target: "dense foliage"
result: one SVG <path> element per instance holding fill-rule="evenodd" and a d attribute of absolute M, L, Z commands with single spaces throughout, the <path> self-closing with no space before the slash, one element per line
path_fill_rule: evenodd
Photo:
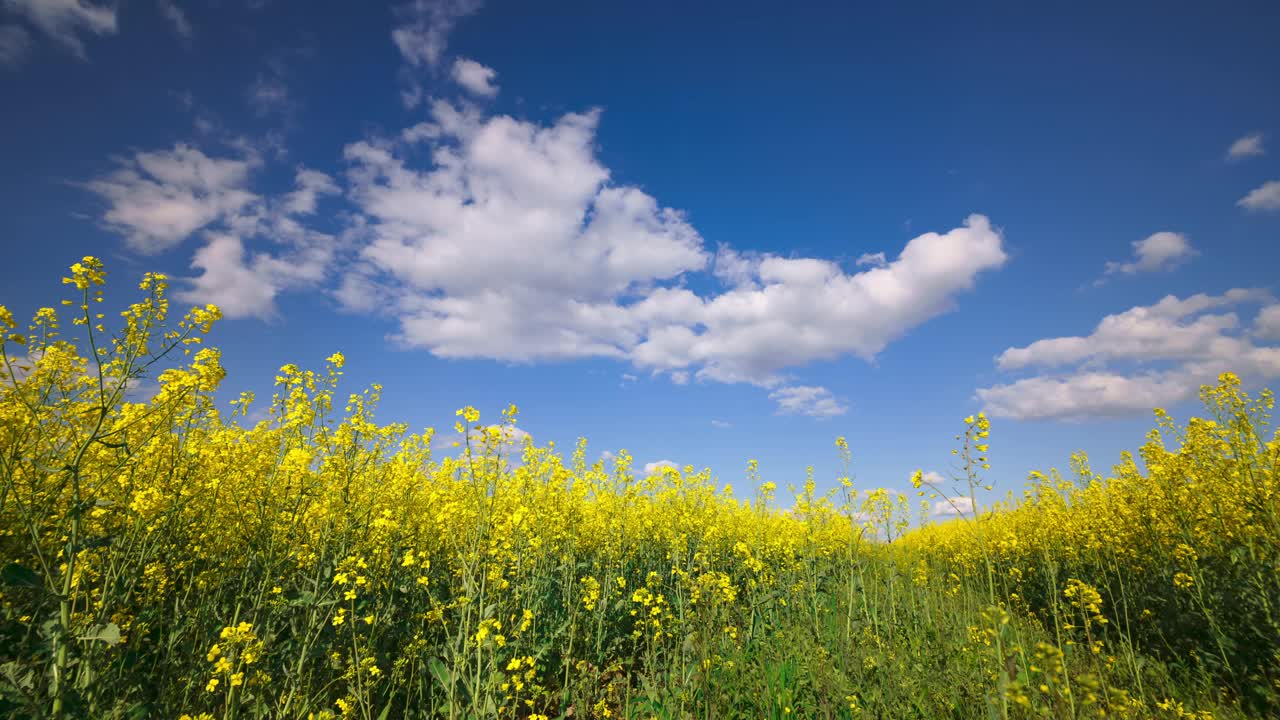
<path fill-rule="evenodd" d="M 609 465 L 588 462 L 584 441 L 566 459 L 552 446 L 514 445 L 516 408 L 488 426 L 471 407 L 458 410 L 457 443 L 433 451 L 433 434 L 374 421 L 380 387 L 338 399 L 344 358 L 335 353 L 320 373 L 285 365 L 265 413 L 244 393 L 226 413 L 213 400 L 223 375 L 217 351 L 201 343 L 220 314 L 210 306 L 171 319 L 163 276 L 147 275 L 116 331 L 104 325 L 101 263 L 86 257 L 67 277 L 71 340 L 54 308 L 40 309 L 24 332 L 0 305 L 0 713 L 17 717 L 297 718 L 560 717 L 1248 717 L 1277 712 L 1278 627 L 1277 440 L 1262 437 L 1270 396 L 1250 403 L 1231 377 L 1205 395 L 1214 421 L 1193 421 L 1183 437 L 1167 418 L 1142 452 L 1147 474 L 1130 461 L 1102 480 L 1081 463 L 1075 483 L 1036 475 L 1026 496 L 988 513 L 912 530 L 906 498 L 881 491 L 857 493 L 848 477 L 831 493 L 819 494 L 811 475 L 788 510 L 776 508 L 775 489 L 748 466 L 749 500 L 690 467 L 637 476 L 625 452 Z M 982 416 L 968 419 L 958 452 L 958 478 L 971 503 L 983 482 L 991 428 Z M 849 447 L 836 442 L 848 468 Z"/>

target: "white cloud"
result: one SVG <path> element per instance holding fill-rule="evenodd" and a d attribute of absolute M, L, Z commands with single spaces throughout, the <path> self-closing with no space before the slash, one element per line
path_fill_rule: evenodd
<path fill-rule="evenodd" d="M 497 95 L 499 88 L 493 84 L 497 74 L 495 70 L 473 60 L 460 58 L 455 61 L 452 70 L 452 75 L 455 81 L 466 90 L 478 96 L 491 98 Z"/>
<path fill-rule="evenodd" d="M 778 404 L 778 412 L 782 414 L 801 414 L 813 417 L 832 417 L 846 414 L 849 408 L 840 402 L 828 389 L 818 386 L 783 386 L 772 391 L 768 396 Z"/>
<path fill-rule="evenodd" d="M 679 466 L 675 462 L 668 460 L 658 460 L 660 461 L 650 462 L 644 465 L 643 469 L 646 475 L 651 475 L 660 471 L 665 468 L 669 468 L 679 470 Z"/>
<path fill-rule="evenodd" d="M 286 289 L 317 286 L 327 275 L 334 258 L 334 246 L 325 242 L 312 242 L 273 251 L 247 252 L 241 237 L 235 234 L 210 232 L 203 246 L 195 254 L 190 266 L 203 272 L 190 280 L 191 288 L 177 292 L 179 300 L 196 303 L 212 303 L 219 306 L 227 318 L 255 317 L 265 320 L 275 319 L 275 298 Z"/>
<path fill-rule="evenodd" d="M 852 353 L 868 360 L 911 328 L 953 308 L 955 294 L 972 287 L 978 273 L 1001 266 L 1005 260 L 1001 237 L 984 216 L 973 215 L 960 227 L 943 234 L 927 233 L 910 241 L 896 260 L 883 267 L 848 275 L 832 262 L 809 258 L 791 259 L 768 255 L 752 260 L 750 277 L 759 284 L 742 285 L 720 295 L 704 299 L 683 290 L 662 299 L 673 309 L 665 326 L 653 329 L 632 352 L 632 358 L 639 366 L 667 369 L 697 365 L 699 378 L 770 385 L 779 383 L 779 370 Z"/>
<path fill-rule="evenodd" d="M 973 503 L 971 498 L 965 497 L 956 497 L 956 498 L 940 500 L 933 503 L 933 515 L 938 516 L 972 516 L 973 512 Z"/>
<path fill-rule="evenodd" d="M 296 180 L 297 189 L 288 195 L 285 200 L 285 210 L 290 213 L 306 215 L 314 213 L 317 207 L 317 198 L 321 195 L 335 195 L 340 193 L 340 189 L 331 177 L 324 173 L 303 167 L 296 172 Z"/>
<path fill-rule="evenodd" d="M 726 244 L 721 244 L 717 250 L 712 263 L 712 271 L 713 275 L 727 285 L 734 287 L 743 287 L 752 288 L 756 287 L 753 277 L 753 268 L 758 256 L 742 254 Z"/>
<path fill-rule="evenodd" d="M 997 364 L 1001 370 L 1014 370 L 1035 365 L 1051 367 L 1091 360 L 1132 360 L 1142 362 L 1210 357 L 1223 352 L 1223 348 L 1214 344 L 1224 338 L 1224 333 L 1238 327 L 1239 321 L 1235 313 L 1199 314 L 1210 309 L 1266 300 L 1270 296 L 1263 289 L 1237 289 L 1218 296 L 1201 294 L 1182 299 L 1170 295 L 1151 306 L 1139 306 L 1118 314 L 1106 316 L 1088 337 L 1063 337 L 1040 340 L 1021 348 L 1009 348 L 998 357 Z"/>
<path fill-rule="evenodd" d="M 1184 234 L 1164 231 L 1155 233 L 1144 239 L 1133 242 L 1134 259 L 1128 262 L 1107 262 L 1105 271 L 1107 275 L 1118 273 L 1131 274 L 1146 272 L 1169 271 L 1198 254 Z"/>
<path fill-rule="evenodd" d="M 522 448 L 526 442 L 532 442 L 533 438 L 527 431 L 512 425 L 488 425 L 483 433 L 475 430 L 471 430 L 471 439 L 473 446 L 482 445 L 490 434 L 495 434 L 498 447 L 505 449 L 516 448 Z"/>
<path fill-rule="evenodd" d="M 136 153 L 132 158 L 117 159 L 121 168 L 85 186 L 109 202 L 102 219 L 107 227 L 125 236 L 128 246 L 147 255 L 171 249 L 193 235 L 200 235 L 203 243 L 194 254 L 190 267 L 201 272 L 175 293 L 183 301 L 218 304 L 227 317 L 274 318 L 277 294 L 289 289 L 319 286 L 327 277 L 340 247 L 336 239 L 303 226 L 297 219 L 314 213 L 321 195 L 334 195 L 341 191 L 328 175 L 306 168 L 297 169 L 295 190 L 277 198 L 264 198 L 247 190 L 251 172 L 260 162 L 250 150 L 239 158 L 212 158 L 197 149 L 179 143 L 173 150 Z M 251 249 L 246 242 L 257 237 L 269 241 L 268 247 Z"/>
<path fill-rule="evenodd" d="M 685 216 L 634 186 L 614 183 L 595 155 L 598 111 L 568 114 L 544 125 L 437 100 L 427 120 L 390 139 L 370 138 L 347 145 L 347 200 L 356 208 L 341 239 L 315 232 L 303 224 L 322 198 L 341 191 L 325 174 L 301 167 L 293 191 L 275 197 L 258 195 L 248 189 L 259 151 L 241 148 L 239 156 L 213 157 L 187 145 L 120 158 L 118 170 L 85 185 L 109 202 L 102 220 L 141 252 L 160 252 L 201 233 L 193 265 L 200 273 L 181 297 L 199 302 L 218 302 L 231 317 L 273 318 L 277 295 L 290 289 L 325 288 L 350 312 L 386 314 L 399 324 L 394 341 L 444 357 L 526 362 L 591 357 L 614 358 L 680 383 L 692 380 L 751 383 L 770 390 L 781 412 L 827 417 L 848 411 L 827 389 L 791 382 L 783 370 L 851 354 L 868 359 L 913 327 L 953 308 L 958 294 L 972 287 L 979 273 L 1000 267 L 1006 260 L 999 231 L 981 214 L 944 233 L 926 233 L 909 241 L 896 258 L 852 274 L 829 260 L 737 252 L 725 244 L 713 257 Z M 728 287 L 695 293 L 686 284 L 712 273 Z M 344 271 L 327 285 L 340 257 Z"/>
<path fill-rule="evenodd" d="M 125 235 L 130 246 L 141 253 L 156 253 L 177 245 L 196 231 L 239 212 L 259 198 L 246 189 L 250 172 L 259 162 L 254 158 L 211 158 L 199 150 L 179 143 L 171 150 L 137 153 L 131 158 L 118 158 L 119 169 L 110 174 L 87 183 L 86 187 L 111 203 L 103 218 L 108 227 Z"/>
<path fill-rule="evenodd" d="M 1280 210 L 1280 181 L 1269 181 L 1252 190 L 1237 202 L 1239 206 L 1252 211 L 1267 211 Z"/>
<path fill-rule="evenodd" d="M 445 357 L 487 357 L 512 361 L 595 356 L 624 357 L 644 322 L 677 310 L 681 296 L 646 288 L 707 264 L 699 236 L 676 211 L 662 207 L 638 188 L 606 186 L 608 173 L 592 155 L 597 114 L 569 114 L 547 128 L 502 116 L 488 119 L 441 102 L 433 105 L 433 128 L 415 133 L 417 138 L 433 138 L 433 168 L 411 169 L 393 146 L 363 141 L 347 147 L 353 200 L 367 216 L 370 239 L 363 255 L 382 276 L 377 280 L 399 297 L 394 311 L 401 322 L 401 341 Z M 614 303 L 620 296 L 648 291 L 648 297 L 628 308 Z"/>
<path fill-rule="evenodd" d="M 855 266 L 869 266 L 879 268 L 887 266 L 888 262 L 885 253 L 883 251 L 874 253 L 865 253 L 859 256 L 855 262 Z"/>
<path fill-rule="evenodd" d="M 79 34 L 86 32 L 101 36 L 115 33 L 117 29 L 117 11 L 115 6 L 100 6 L 84 0 L 3 0 L 5 7 L 11 11 L 24 16 L 34 25 L 51 38 L 60 43 L 80 59 L 86 59 L 85 49 Z"/>
<path fill-rule="evenodd" d="M 477 11 L 482 5 L 482 0 L 412 0 L 394 8 L 398 23 L 392 30 L 392 39 L 407 64 L 401 71 L 402 90 L 400 95 L 405 106 L 412 109 L 421 104 L 425 93 L 416 71 L 425 68 L 435 69 L 440 64 L 448 43 L 448 38 L 458 20 Z"/>
<path fill-rule="evenodd" d="M 395 13 L 400 23 L 392 30 L 392 39 L 406 61 L 413 66 L 437 65 L 442 57 L 448 41 L 448 37 L 458 19 L 476 12 L 482 5 L 481 0 L 413 0 L 396 8 Z"/>
<path fill-rule="evenodd" d="M 126 381 L 124 398 L 126 402 L 142 404 L 150 402 L 163 389 L 157 380 L 146 378 L 139 378 Z"/>
<path fill-rule="evenodd" d="M 32 47 L 32 41 L 30 35 L 25 28 L 17 25 L 0 25 L 0 65 L 17 65 L 25 60 Z"/>
<path fill-rule="evenodd" d="M 185 39 L 190 39 L 193 34 L 193 29 L 184 11 L 171 0 L 156 0 L 161 13 L 170 23 L 173 27 L 175 32 L 181 37 Z"/>
<path fill-rule="evenodd" d="M 988 413 L 994 416 L 1031 420 L 1048 419 L 1080 419 L 1102 416 L 1118 416 L 1149 412 L 1154 408 L 1191 399 L 1200 383 L 1212 381 L 1212 373 L 1198 379 L 1166 372 L 1153 372 L 1143 375 L 1126 375 L 1116 372 L 1089 372 L 1085 371 L 1060 377 L 1034 377 L 977 391 Z"/>
<path fill-rule="evenodd" d="M 346 147 L 351 201 L 360 209 L 361 264 L 348 273 L 338 294 L 351 310 L 381 309 L 399 322 L 398 342 L 444 357 L 479 357 L 518 362 L 607 356 L 671 378 L 754 383 L 774 390 L 783 384 L 782 370 L 851 353 L 868 359 L 911 328 L 953 308 L 957 294 L 972 287 L 979 273 L 1000 267 L 1006 260 L 1000 233 L 980 214 L 948 232 L 920 234 L 886 265 L 850 274 L 829 260 L 740 253 L 722 245 L 713 257 L 685 217 L 636 187 L 609 183 L 610 172 L 594 156 L 599 112 L 570 113 L 546 126 L 437 100 L 430 108 L 430 118 L 393 138 L 359 141 Z M 730 287 L 726 292 L 694 293 L 685 283 L 708 270 Z M 843 411 L 839 403 L 830 398 L 817 405 L 825 415 Z"/>
<path fill-rule="evenodd" d="M 1154 305 L 1138 307 L 1104 318 L 1090 335 L 1044 339 L 1022 348 L 1010 348 L 1000 355 L 996 364 L 1004 371 L 1038 367 L 1045 373 L 976 391 L 988 414 L 1023 419 L 1073 419 L 1141 413 L 1193 399 L 1201 385 L 1213 383 L 1221 372 L 1232 371 L 1251 382 L 1280 377 L 1280 347 L 1256 346 L 1247 336 L 1236 312 L 1208 313 L 1213 309 L 1274 302 L 1264 290 L 1234 289 L 1217 296 L 1201 294 L 1182 299 L 1169 295 Z M 1269 327 L 1272 304 L 1254 321 L 1257 328 Z M 1052 372 L 1062 366 L 1070 366 L 1065 372 Z"/>
<path fill-rule="evenodd" d="M 496 452 L 512 458 L 523 450 L 526 442 L 533 442 L 533 438 L 529 433 L 518 427 L 504 424 L 490 424 L 481 429 L 470 428 L 465 436 L 459 433 L 451 433 L 440 437 L 432 444 L 450 451 L 461 451 L 465 446 L 464 438 L 469 438 L 472 452 L 478 456 L 488 452 Z"/>
<path fill-rule="evenodd" d="M 296 189 L 278 199 L 267 199 L 255 203 L 224 222 L 225 232 L 206 232 L 204 246 L 195 253 L 191 267 L 202 270 L 202 274 L 189 280 L 191 288 L 179 293 L 179 298 L 190 302 L 218 304 L 228 318 L 255 317 L 269 321 L 276 316 L 275 299 L 282 291 L 318 287 L 329 277 L 344 246 L 335 237 L 312 230 L 300 223 L 298 218 L 314 213 L 318 195 L 334 195 L 339 189 L 326 174 L 300 167 L 295 177 Z M 271 243 L 255 251 L 247 251 L 244 240 L 263 237 Z"/>
<path fill-rule="evenodd" d="M 1260 339 L 1267 340 L 1280 340 L 1280 304 L 1264 307 L 1254 322 L 1254 335 Z"/>
<path fill-rule="evenodd" d="M 718 429 L 728 429 L 732 427 L 732 424 L 729 422 L 717 419 L 713 419 L 709 422 L 712 426 Z"/>
<path fill-rule="evenodd" d="M 0 387 L 13 387 L 14 383 L 21 383 L 33 372 L 38 368 L 39 362 L 43 355 L 43 351 L 30 351 L 22 355 L 8 354 L 6 367 L 5 360 L 0 359 Z"/>
<path fill-rule="evenodd" d="M 1234 141 L 1228 149 L 1226 154 L 1227 160 L 1238 160 L 1248 157 L 1265 155 L 1265 150 L 1263 143 L 1264 137 L 1262 133 L 1255 132 L 1244 136 Z"/>
<path fill-rule="evenodd" d="M 247 259 L 243 243 L 238 236 L 227 234 L 214 234 L 209 237 L 204 246 L 195 253 L 191 266 L 203 272 L 193 280 L 193 289 L 179 293 L 179 299 L 193 302 L 217 304 L 228 317 L 257 316 L 264 319 L 271 317 L 278 288 L 273 283 L 268 272 L 252 259 Z"/>
<path fill-rule="evenodd" d="M 946 484 L 948 480 L 945 476 L 935 471 L 928 471 L 923 473 L 923 482 L 928 485 L 935 486 Z"/>

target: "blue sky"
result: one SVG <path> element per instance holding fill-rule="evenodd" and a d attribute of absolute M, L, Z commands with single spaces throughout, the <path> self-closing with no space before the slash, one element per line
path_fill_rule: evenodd
<path fill-rule="evenodd" d="M 349 389 L 380 381 L 387 389 L 382 418 L 448 429 L 458 406 L 474 404 L 489 418 L 513 401 L 533 439 L 567 447 L 584 434 L 596 453 L 627 448 L 641 465 L 666 460 L 703 467 L 740 486 L 746 459 L 759 458 L 765 479 L 799 483 L 810 463 L 829 486 L 836 470 L 835 436 L 849 436 L 858 486 L 905 489 L 915 467 L 945 473 L 961 418 L 984 408 L 993 418 L 993 477 L 1002 489 L 1019 489 L 1028 470 L 1060 466 L 1079 448 L 1103 468 L 1140 443 L 1155 404 L 1187 417 L 1198 385 L 1232 369 L 1256 388 L 1280 378 L 1280 93 L 1280 12 L 1273 3 L 1032 6 L 902 3 L 869 11 L 832 3 L 533 3 L 427 0 L 387 5 L 365 3 L 0 1 L 0 239 L 0 301 L 25 314 L 56 299 L 62 268 L 87 253 L 105 257 L 119 295 L 144 270 L 169 272 L 183 302 L 217 302 L 228 316 L 214 335 L 229 373 L 226 398 L 246 388 L 267 396 L 276 369 L 286 361 L 316 367 L 335 349 L 347 354 Z"/>

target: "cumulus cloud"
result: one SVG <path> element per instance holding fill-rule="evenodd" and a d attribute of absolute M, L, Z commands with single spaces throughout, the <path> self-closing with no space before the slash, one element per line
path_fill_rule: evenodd
<path fill-rule="evenodd" d="M 201 270 L 201 274 L 189 280 L 190 288 L 179 293 L 179 298 L 187 301 L 218 304 L 227 317 L 256 317 L 267 321 L 276 317 L 275 298 L 286 290 L 319 288 L 332 272 L 342 248 L 337 238 L 308 228 L 299 220 L 315 212 L 319 196 L 337 194 L 338 187 L 328 175 L 304 167 L 298 169 L 295 178 L 295 189 L 279 198 L 258 200 L 222 223 L 223 231 L 204 232 L 204 244 L 195 254 L 191 267 Z M 264 239 L 267 246 L 252 251 L 246 248 L 245 239 Z"/>
<path fill-rule="evenodd" d="M 194 236 L 201 240 L 183 299 L 221 304 L 228 316 L 273 318 L 278 294 L 294 289 L 327 290 L 347 312 L 387 315 L 398 327 L 391 340 L 444 357 L 526 362 L 610 357 L 678 383 L 701 381 L 754 384 L 768 391 L 781 412 L 829 418 L 848 410 L 828 389 L 793 381 L 789 371 L 815 361 L 853 355 L 869 360 L 908 330 L 952 309 L 981 273 L 1001 267 L 1006 260 L 1001 233 L 983 215 L 972 215 L 950 231 L 919 234 L 895 256 L 853 273 L 826 259 L 739 252 L 723 244 L 713 255 L 684 215 L 635 186 L 614 182 L 595 154 L 599 111 L 567 114 L 546 124 L 484 113 L 474 105 L 435 101 L 427 120 L 392 137 L 372 137 L 347 145 L 344 186 L 316 170 L 298 168 L 292 192 L 261 196 L 249 188 L 261 160 L 254 150 L 216 157 L 188 145 L 120 157 L 117 169 L 85 185 L 108 202 L 101 220 L 141 253 L 163 252 Z M 335 238 L 307 227 L 323 198 L 340 195 L 354 207 L 342 236 Z M 697 282 L 711 275 L 721 284 Z"/>
<path fill-rule="evenodd" d="M 753 277 L 754 262 L 758 256 L 746 255 L 725 244 L 721 244 L 716 252 L 712 262 L 712 274 L 726 285 L 733 287 L 743 286 L 752 288 L 756 286 Z"/>
<path fill-rule="evenodd" d="M 613 182 L 594 154 L 599 111 L 567 114 L 547 125 L 483 112 L 473 106 L 434 101 L 428 119 L 393 138 L 371 138 L 347 146 L 349 197 L 359 209 L 365 242 L 358 267 L 345 277 L 339 296 L 350 310 L 367 311 L 378 306 L 400 324 L 395 340 L 443 357 L 476 357 L 512 361 L 613 357 L 680 383 L 691 379 L 753 383 L 772 390 L 781 410 L 820 416 L 843 414 L 846 408 L 821 388 L 787 387 L 782 370 L 851 353 L 869 359 L 910 329 L 953 308 L 956 295 L 972 287 L 979 274 L 1006 263 L 1001 235 L 986 217 L 974 215 L 952 231 L 917 236 L 893 259 L 853 274 L 829 260 L 743 253 L 723 245 L 712 255 L 681 212 L 664 206 L 639 188 Z M 685 283 L 708 269 L 728 290 L 695 294 Z"/>
<path fill-rule="evenodd" d="M 1127 262 L 1107 262 L 1105 274 L 1110 275 L 1118 273 L 1125 274 L 1165 271 L 1171 270 L 1198 254 L 1186 236 L 1180 233 L 1164 231 L 1155 233 L 1144 239 L 1133 242 L 1134 258 Z"/>
<path fill-rule="evenodd" d="M 1255 321 L 1254 328 L 1254 333 L 1257 338 L 1265 340 L 1280 340 L 1280 304 L 1265 307 L 1259 314 Z"/>
<path fill-rule="evenodd" d="M 570 113 L 545 126 L 503 115 L 487 116 L 473 106 L 435 101 L 428 120 L 391 138 L 371 138 L 347 146 L 349 197 L 357 207 L 365 243 L 338 296 L 352 310 L 382 309 L 399 323 L 398 342 L 444 357 L 480 357 L 517 362 L 607 356 L 682 382 L 690 379 L 753 383 L 772 390 L 785 412 L 808 400 L 817 416 L 844 412 L 836 399 L 786 387 L 782 370 L 849 354 L 869 359 L 908 330 L 953 308 L 958 294 L 972 287 L 980 273 L 1000 267 L 1006 260 L 1000 233 L 985 216 L 974 215 L 949 232 L 920 234 L 883 265 L 851 274 L 829 260 L 739 252 L 724 244 L 712 255 L 684 215 L 634 186 L 613 183 L 594 153 L 600 112 Z M 694 293 L 685 283 L 708 270 L 728 288 L 722 292 Z"/>
<path fill-rule="evenodd" d="M 275 300 L 280 292 L 293 288 L 316 287 L 327 278 L 339 247 L 336 238 L 309 229 L 298 220 L 315 212 L 320 197 L 339 194 L 339 188 L 330 176 L 304 167 L 297 170 L 294 190 L 276 198 L 263 197 L 248 190 L 251 173 L 260 163 L 255 153 L 246 151 L 239 157 L 211 157 L 197 149 L 180 143 L 171 150 L 139 152 L 130 157 L 117 159 L 118 169 L 84 185 L 109 203 L 101 219 L 108 228 L 123 235 L 130 248 L 148 255 L 168 250 L 195 236 L 202 240 L 190 264 L 198 273 L 175 293 L 183 301 L 218 304 L 227 317 L 275 318 Z M 247 244 L 250 239 L 265 239 L 267 247 L 252 248 Z"/>
<path fill-rule="evenodd" d="M 846 414 L 848 410 L 847 406 L 840 402 L 828 389 L 818 386 L 783 386 L 772 391 L 768 397 L 777 403 L 779 414 L 799 414 L 821 418 L 838 416 Z"/>
<path fill-rule="evenodd" d="M 11 11 L 23 16 L 33 25 L 81 59 L 87 58 L 81 34 L 109 35 L 117 32 L 117 8 L 113 5 L 99 5 L 83 0 L 3 0 L 4 6 Z"/>
<path fill-rule="evenodd" d="M 957 294 L 972 287 L 979 273 L 1000 267 L 1006 260 L 1001 236 L 985 216 L 973 215 L 960 227 L 945 233 L 926 233 L 911 240 L 896 259 L 884 266 L 849 275 L 833 262 L 811 258 L 786 258 L 768 255 L 751 260 L 750 282 L 713 297 L 701 298 L 684 289 L 662 297 L 662 305 L 675 309 L 666 325 L 652 330 L 631 354 L 638 365 L 664 369 L 697 365 L 699 378 L 731 382 L 778 383 L 781 369 L 848 354 L 870 359 L 908 330 L 953 308 Z"/>
<path fill-rule="evenodd" d="M 1264 137 L 1262 133 L 1255 132 L 1244 136 L 1234 141 L 1227 150 L 1226 157 L 1229 160 L 1237 160 L 1249 157 L 1265 155 L 1265 150 L 1263 143 Z"/>
<path fill-rule="evenodd" d="M 1269 181 L 1252 190 L 1237 202 L 1239 206 L 1251 211 L 1271 211 L 1280 210 L 1280 181 Z"/>
<path fill-rule="evenodd" d="M 31 351 L 21 355 L 10 354 L 4 359 L 0 359 L 0 386 L 7 387 L 12 387 L 14 382 L 21 383 L 36 369 L 43 354 L 41 351 Z"/>
<path fill-rule="evenodd" d="M 258 252 L 247 252 L 241 237 L 237 234 L 213 232 L 207 234 L 203 246 L 197 250 L 191 264 L 192 268 L 200 270 L 201 274 L 189 280 L 190 287 L 177 293 L 178 298 L 186 302 L 216 304 L 228 318 L 251 317 L 269 320 L 276 318 L 275 299 L 284 290 L 301 287 L 314 287 L 326 277 L 334 256 L 334 247 L 328 242 L 312 242 L 283 249 L 275 248 Z"/>
<path fill-rule="evenodd" d="M 1255 337 L 1265 340 L 1276 305 L 1266 290 L 1238 288 L 1219 295 L 1199 294 L 1182 299 L 1170 295 L 1151 306 L 1141 306 L 1104 318 L 1090 335 L 1042 339 L 1025 347 L 1008 349 L 997 358 L 997 366 L 1006 372 L 1036 367 L 1041 374 L 978 390 L 977 395 L 990 415 L 1026 419 L 1074 419 L 1142 413 L 1195 398 L 1200 385 L 1213 382 L 1220 373 L 1230 371 L 1254 381 L 1280 377 L 1280 347 L 1259 346 L 1248 335 L 1236 310 L 1249 305 L 1266 305 L 1255 321 Z M 1209 312 L 1231 308 L 1226 312 Z"/>
<path fill-rule="evenodd" d="M 1183 299 L 1170 295 L 1151 306 L 1138 306 L 1124 312 L 1105 317 L 1088 336 L 1063 337 L 1040 340 L 1024 347 L 1007 349 L 996 360 L 1001 370 L 1013 370 L 1035 365 L 1051 367 L 1091 360 L 1123 360 L 1146 361 L 1183 359 L 1221 354 L 1228 348 L 1220 346 L 1226 332 L 1238 328 L 1239 322 L 1236 313 L 1202 314 L 1207 310 L 1251 302 L 1262 302 L 1270 297 L 1266 290 L 1237 288 L 1217 296 L 1199 294 Z"/>
<path fill-rule="evenodd" d="M 414 137 L 431 138 L 433 166 L 418 170 L 407 163 L 408 150 L 377 142 L 359 142 L 347 147 L 353 200 L 367 217 L 370 239 L 363 254 L 398 298 L 396 313 L 401 322 L 400 341 L 445 357 L 480 357 L 520 360 L 598 356 L 624 357 L 645 321 L 677 311 L 682 296 L 671 290 L 652 290 L 645 299 L 626 308 L 613 301 L 707 264 L 699 236 L 677 211 L 660 207 L 654 198 L 633 187 L 606 185 L 608 173 L 593 157 L 595 113 L 567 115 L 548 128 L 503 117 L 486 119 L 444 103 L 435 103 L 431 128 L 419 128 Z"/>
<path fill-rule="evenodd" d="M 934 516 L 973 516 L 973 502 L 971 498 L 965 497 L 955 497 L 957 498 L 945 499 L 934 502 L 932 509 Z"/>
<path fill-rule="evenodd" d="M 110 205 L 103 218 L 108 227 L 124 235 L 130 247 L 142 253 L 153 254 L 174 246 L 195 232 L 216 221 L 230 217 L 258 199 L 247 187 L 250 173 L 259 163 L 255 157 L 213 158 L 188 145 L 178 144 L 171 150 L 139 152 L 131 157 L 117 159 L 119 168 L 110 174 L 87 183 L 86 187 L 106 200 Z"/>
<path fill-rule="evenodd" d="M 526 443 L 533 443 L 533 438 L 529 433 L 518 427 L 504 424 L 493 424 L 478 428 L 469 428 L 467 434 L 453 433 L 441 436 L 433 442 L 433 447 L 443 448 L 447 453 L 454 453 L 456 458 L 464 452 L 468 439 L 473 454 L 477 456 L 489 453 L 499 454 L 515 465 L 521 464 L 521 455 Z"/>
<path fill-rule="evenodd" d="M 201 270 L 202 274 L 195 279 L 193 289 L 178 294 L 181 299 L 217 304 L 228 317 L 258 316 L 265 318 L 270 316 L 278 290 L 255 259 L 247 258 L 242 241 L 238 236 L 218 233 L 210 235 L 204 246 L 197 251 L 191 264 L 193 268 Z"/>
<path fill-rule="evenodd" d="M 497 446 L 504 449 L 517 448 L 522 448 L 526 442 L 532 442 L 533 438 L 530 433 L 518 427 L 511 425 L 487 425 L 483 431 L 472 429 L 469 436 L 474 447 L 486 443 L 486 438 L 493 437 L 497 439 Z"/>
<path fill-rule="evenodd" d="M 304 167 L 300 167 L 295 176 L 296 189 L 285 197 L 284 209 L 289 213 L 303 215 L 313 214 L 317 208 L 319 195 L 336 195 L 340 193 L 340 189 L 331 177 L 324 173 Z"/>
<path fill-rule="evenodd" d="M 651 475 L 660 471 L 665 468 L 667 468 L 679 470 L 679 465 L 672 461 L 668 460 L 661 460 L 647 463 L 642 467 L 646 475 Z"/>
<path fill-rule="evenodd" d="M 925 471 L 922 478 L 924 483 L 932 486 L 936 486 L 944 484 L 948 482 L 947 478 L 941 474 L 935 471 Z"/>
<path fill-rule="evenodd" d="M 497 95 L 499 89 L 494 83 L 497 74 L 495 70 L 473 60 L 460 58 L 455 61 L 452 70 L 452 76 L 459 85 L 469 92 L 482 97 L 491 98 Z"/>
<path fill-rule="evenodd" d="M 31 49 L 32 43 L 30 35 L 25 28 L 17 25 L 0 25 L 0 65 L 17 65 L 24 61 Z"/>

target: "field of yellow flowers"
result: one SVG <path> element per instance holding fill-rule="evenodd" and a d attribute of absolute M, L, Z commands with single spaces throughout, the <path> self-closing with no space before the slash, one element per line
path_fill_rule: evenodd
<path fill-rule="evenodd" d="M 139 300 L 109 323 L 101 310 L 106 272 L 95 258 L 72 266 L 61 306 L 40 309 L 25 327 L 0 305 L 0 716 L 24 718 L 770 718 L 1262 718 L 1280 714 L 1280 437 L 1268 430 L 1269 393 L 1249 398 L 1230 374 L 1204 392 L 1206 417 L 1180 426 L 1163 413 L 1140 453 L 1103 477 L 1076 456 L 1070 477 L 1032 473 L 1026 491 L 975 516 L 935 525 L 914 517 L 905 497 L 841 487 L 819 494 L 811 476 L 785 509 L 749 464 L 747 500 L 693 467 L 638 475 L 624 453 L 609 465 L 587 462 L 585 440 L 567 458 L 548 446 L 509 450 L 515 407 L 488 425 L 472 407 L 457 411 L 462 448 L 433 449 L 432 434 L 374 420 L 380 387 L 340 396 L 343 355 L 330 356 L 321 371 L 282 367 L 266 420 L 250 423 L 248 393 L 226 411 L 213 401 L 224 375 L 217 350 L 203 343 L 220 314 L 214 306 L 171 313 L 164 276 L 146 275 Z M 968 418 L 958 439 L 956 486 L 917 485 L 921 494 L 974 502 L 984 488 L 992 428 L 983 416 Z M 131 390 L 148 378 L 160 388 L 147 402 L 131 402 Z M 851 449 L 836 440 L 847 469 Z"/>

